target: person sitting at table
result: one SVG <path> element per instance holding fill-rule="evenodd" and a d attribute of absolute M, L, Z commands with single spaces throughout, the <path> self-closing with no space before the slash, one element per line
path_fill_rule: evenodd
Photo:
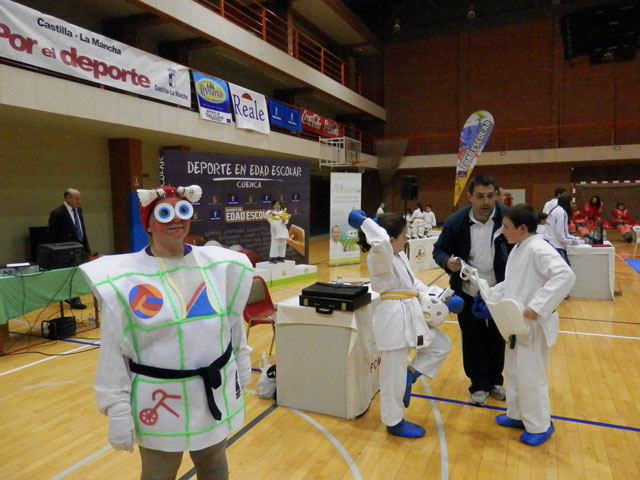
<path fill-rule="evenodd" d="M 615 209 L 611 211 L 612 219 L 611 224 L 615 227 L 622 236 L 625 241 L 629 243 L 633 242 L 633 236 L 631 232 L 631 226 L 637 224 L 636 220 L 631 220 L 629 212 L 624 203 L 618 202 Z"/>
<path fill-rule="evenodd" d="M 186 187 L 159 187 L 152 190 L 138 190 L 141 222 L 149 236 L 149 245 L 135 253 L 108 256 L 83 264 L 80 268 L 99 301 L 104 321 L 101 332 L 99 357 L 94 385 L 99 411 L 109 417 L 109 442 L 114 449 L 133 451 L 134 444 L 138 442 L 142 465 L 141 479 L 175 479 L 185 450 L 189 452 L 199 478 L 228 479 L 228 470 L 225 448 L 228 435 L 242 426 L 245 416 L 243 389 L 251 382 L 251 348 L 247 345 L 242 315 L 251 287 L 253 270 L 246 255 L 218 246 L 193 246 L 185 243 L 194 209 L 192 203 L 199 201 L 202 192 L 199 186 Z"/>
<path fill-rule="evenodd" d="M 567 264 L 570 264 L 567 253 L 567 247 L 573 245 L 584 244 L 583 240 L 568 233 L 568 226 L 571 220 L 571 197 L 568 195 L 564 195 L 558 198 L 558 205 L 549 212 L 544 233 L 544 237 L 560 254 Z"/>
<path fill-rule="evenodd" d="M 571 202 L 571 220 L 568 226 L 568 230 L 571 234 L 577 232 L 580 236 L 584 237 L 588 237 L 590 232 L 586 225 L 587 219 L 582 212 L 577 209 L 577 205 L 575 202 Z"/>
<path fill-rule="evenodd" d="M 461 298 L 436 286 L 427 286 L 415 277 L 404 250 L 407 239 L 407 223 L 403 217 L 394 213 L 385 214 L 373 221 L 361 210 L 353 210 L 349 215 L 349 225 L 358 230 L 359 244 L 363 252 L 368 252 L 367 264 L 371 280 L 371 289 L 380 293 L 381 301 L 374 313 L 372 323 L 376 347 L 381 354 L 380 373 L 380 403 L 381 419 L 390 434 L 410 438 L 422 437 L 425 433 L 424 428 L 404 419 L 404 408 L 409 406 L 412 384 L 422 375 L 433 378 L 451 349 L 451 340 L 436 327 L 448 316 L 449 310 L 455 312 L 462 308 L 463 303 Z M 407 369 L 407 359 L 410 347 L 416 349 L 416 353 Z M 426 321 L 424 312 L 431 314 Z"/>

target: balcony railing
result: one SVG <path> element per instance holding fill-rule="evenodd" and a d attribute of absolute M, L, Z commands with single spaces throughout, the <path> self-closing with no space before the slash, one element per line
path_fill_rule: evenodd
<path fill-rule="evenodd" d="M 507 151 L 596 146 L 612 146 L 626 144 L 640 144 L 640 121 L 627 121 L 570 124 L 547 126 L 538 126 L 508 129 L 494 129 L 484 151 L 505 152 Z M 457 153 L 460 132 L 441 133 L 424 135 L 411 135 L 407 137 L 393 137 L 397 138 L 408 138 L 408 144 L 404 156 L 446 154 Z"/>
<path fill-rule="evenodd" d="M 237 0 L 196 0 L 197 2 L 210 9 L 227 20 L 250 32 L 276 48 L 285 52 L 305 64 L 319 71 L 348 88 L 381 105 L 382 100 L 382 90 L 372 82 L 365 79 L 361 73 L 351 68 L 349 64 L 297 29 L 283 19 L 254 0 L 248 0 L 244 2 Z"/>

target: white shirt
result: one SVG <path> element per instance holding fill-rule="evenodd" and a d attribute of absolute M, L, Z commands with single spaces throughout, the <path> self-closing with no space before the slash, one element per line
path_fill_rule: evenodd
<path fill-rule="evenodd" d="M 71 218 L 73 224 L 75 225 L 74 207 L 72 207 L 68 204 L 65 201 L 64 204 Z M 83 234 L 82 225 L 80 221 L 79 214 L 78 215 L 78 224 L 80 232 Z"/>
<path fill-rule="evenodd" d="M 476 220 L 473 214 L 473 210 L 469 210 L 469 218 L 473 223 L 470 229 L 471 248 L 468 260 L 468 264 L 476 268 L 480 277 L 486 280 L 490 286 L 494 286 L 496 283 L 495 273 L 493 269 L 494 250 L 493 241 L 494 236 L 497 236 L 503 231 L 501 226 L 494 235 L 493 232 L 495 208 L 489 218 L 485 223 L 480 222 Z M 463 282 L 463 291 L 469 295 L 474 296 L 479 290 L 470 282 Z"/>
<path fill-rule="evenodd" d="M 554 248 L 567 250 L 565 249 L 573 243 L 577 242 L 578 238 L 569 234 L 568 227 L 567 215 L 564 209 L 559 206 L 557 206 L 551 210 L 547 218 L 547 222 L 544 232 L 544 237 Z"/>
<path fill-rule="evenodd" d="M 376 212 L 376 217 L 377 217 L 384 214 L 385 213 L 382 207 L 378 207 L 378 208 Z"/>
<path fill-rule="evenodd" d="M 430 227 L 435 227 L 437 224 L 435 214 L 433 211 L 427 211 L 429 212 L 425 212 L 425 222 L 426 224 L 432 226 Z"/>
<path fill-rule="evenodd" d="M 549 214 L 549 213 L 554 207 L 558 205 L 558 198 L 554 198 L 546 202 L 543 208 L 543 213 Z"/>

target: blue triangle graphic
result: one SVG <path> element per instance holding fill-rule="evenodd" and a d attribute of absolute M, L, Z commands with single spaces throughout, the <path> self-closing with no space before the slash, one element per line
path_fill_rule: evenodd
<path fill-rule="evenodd" d="M 207 297 L 206 286 L 200 293 L 190 309 L 187 313 L 187 318 L 191 318 L 201 316 L 208 316 L 213 315 L 217 313 L 211 305 Z"/>

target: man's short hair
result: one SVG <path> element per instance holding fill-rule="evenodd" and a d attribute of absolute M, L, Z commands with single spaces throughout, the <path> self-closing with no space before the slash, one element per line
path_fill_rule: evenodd
<path fill-rule="evenodd" d="M 482 175 L 474 177 L 470 180 L 469 189 L 469 194 L 473 194 L 475 187 L 480 185 L 485 187 L 488 186 L 493 185 L 495 191 L 498 192 L 498 186 L 492 176 L 486 175 Z"/>
<path fill-rule="evenodd" d="M 519 204 L 505 210 L 504 216 L 510 219 L 517 229 L 520 225 L 525 225 L 529 233 L 534 233 L 537 231 L 538 221 L 538 214 L 532 206 L 528 204 Z"/>
<path fill-rule="evenodd" d="M 73 195 L 76 190 L 72 188 L 67 188 L 64 192 L 64 198 L 65 200 Z"/>
<path fill-rule="evenodd" d="M 567 191 L 565 188 L 559 187 L 560 188 L 556 188 L 554 192 L 554 196 L 557 197 L 563 194 Z"/>

